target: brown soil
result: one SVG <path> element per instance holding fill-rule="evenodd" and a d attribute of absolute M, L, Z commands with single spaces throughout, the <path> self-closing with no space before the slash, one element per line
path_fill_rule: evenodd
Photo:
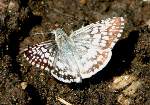
<path fill-rule="evenodd" d="M 64 104 L 58 99 L 58 97 L 74 105 L 149 105 L 150 103 L 150 30 L 150 0 L 136 0 L 15 0 L 0 0 L 0 105 L 60 105 Z M 125 18 L 127 22 L 121 38 L 113 49 L 113 55 L 111 60 L 107 66 L 101 71 L 92 77 L 83 81 L 81 84 L 66 84 L 54 79 L 49 72 L 41 70 L 32 66 L 25 60 L 21 51 L 29 45 L 33 45 L 49 39 L 52 36 L 48 34 L 55 28 L 53 27 L 61 27 L 69 34 L 71 30 L 76 30 L 85 25 L 95 22 L 102 19 L 109 18 L 115 16 L 121 16 Z"/>

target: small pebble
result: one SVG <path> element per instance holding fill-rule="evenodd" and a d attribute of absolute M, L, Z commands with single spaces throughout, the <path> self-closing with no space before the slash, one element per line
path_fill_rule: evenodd
<path fill-rule="evenodd" d="M 21 85 L 22 89 L 25 90 L 27 86 L 27 82 L 22 82 Z"/>

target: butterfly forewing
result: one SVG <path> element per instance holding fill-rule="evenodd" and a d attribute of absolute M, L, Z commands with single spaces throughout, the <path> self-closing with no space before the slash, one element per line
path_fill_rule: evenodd
<path fill-rule="evenodd" d="M 77 46 L 77 48 L 79 44 L 79 47 L 86 44 L 87 48 L 89 46 L 99 46 L 104 49 L 111 48 L 113 48 L 114 44 L 117 42 L 119 37 L 121 37 L 121 34 L 123 31 L 125 20 L 121 17 L 114 17 L 111 19 L 109 18 L 105 20 L 102 20 L 100 23 L 99 21 L 94 24 L 94 23 L 91 24 L 87 26 L 80 28 L 80 29 L 73 32 L 72 32 L 70 36 L 71 38 Z"/>
<path fill-rule="evenodd" d="M 33 65 L 34 65 L 39 68 L 46 70 L 47 70 L 49 71 L 52 66 L 52 64 L 53 64 L 56 53 L 57 49 L 56 51 L 57 47 L 53 45 L 51 44 L 53 43 L 44 42 L 46 43 L 42 42 L 41 44 L 37 44 L 32 46 L 29 46 L 26 50 L 25 48 L 24 55 L 25 57 L 29 62 L 30 63 Z"/>

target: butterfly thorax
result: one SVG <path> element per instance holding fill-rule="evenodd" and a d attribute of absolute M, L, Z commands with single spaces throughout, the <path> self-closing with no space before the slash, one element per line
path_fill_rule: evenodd
<path fill-rule="evenodd" d="M 57 29 L 52 31 L 52 32 L 55 36 L 55 41 L 59 50 L 61 50 L 68 49 L 68 50 L 72 49 L 73 45 L 73 42 L 71 40 L 63 30 L 59 28 L 57 28 Z"/>

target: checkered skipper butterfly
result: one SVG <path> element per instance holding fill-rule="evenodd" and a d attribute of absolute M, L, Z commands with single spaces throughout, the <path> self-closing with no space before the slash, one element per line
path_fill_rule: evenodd
<path fill-rule="evenodd" d="M 52 32 L 55 36 L 55 41 L 54 39 L 55 44 L 51 43 L 51 41 L 42 42 L 42 43 L 31 46 L 24 50 L 24 55 L 27 60 L 33 65 L 34 65 L 39 68 L 50 71 L 53 76 L 57 79 L 66 83 L 69 83 L 74 82 L 78 83 L 82 81 L 82 79 L 89 78 L 96 73 L 104 68 L 110 60 L 112 55 L 112 49 L 118 40 L 118 39 L 123 31 L 125 20 L 121 17 L 112 17 L 114 18 L 109 18 L 100 22 L 99 21 L 86 26 L 79 29 L 73 32 L 68 37 L 67 35 L 62 29 L 58 28 L 57 29 L 52 31 Z"/>

